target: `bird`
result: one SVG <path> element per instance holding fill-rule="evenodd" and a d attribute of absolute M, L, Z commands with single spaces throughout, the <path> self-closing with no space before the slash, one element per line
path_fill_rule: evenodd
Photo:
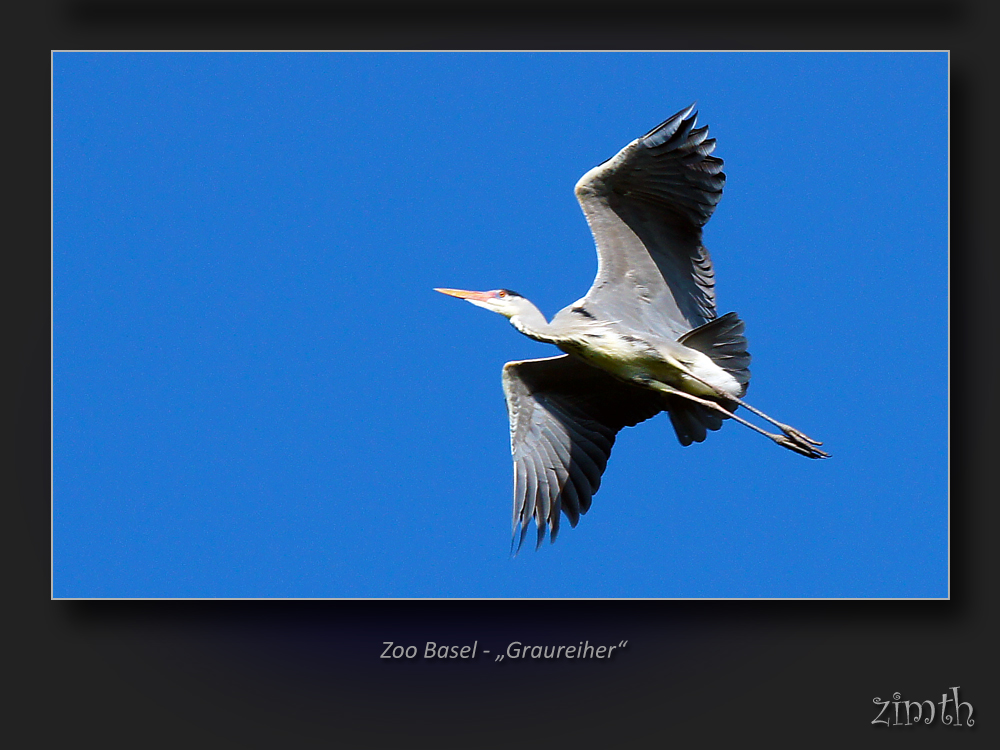
<path fill-rule="evenodd" d="M 512 555 L 518 552 L 534 519 L 539 549 L 547 532 L 551 542 L 556 540 L 562 514 L 574 528 L 598 491 L 617 434 L 666 410 L 681 445 L 698 444 L 730 418 L 762 434 L 784 448 L 813 459 L 829 457 L 817 441 L 742 401 L 751 379 L 745 325 L 735 312 L 717 316 L 714 266 L 702 241 L 703 229 L 720 200 L 726 176 L 707 127 L 696 127 L 698 113 L 692 103 L 582 176 L 574 191 L 593 235 L 598 255 L 597 276 L 586 295 L 558 312 L 550 322 L 530 300 L 509 289 L 479 291 L 436 287 L 439 292 L 503 315 L 522 335 L 557 346 L 563 353 L 553 357 L 507 362 L 501 376 L 508 414 L 514 474 Z M 734 413 L 741 406 L 779 429 L 772 433 Z"/>

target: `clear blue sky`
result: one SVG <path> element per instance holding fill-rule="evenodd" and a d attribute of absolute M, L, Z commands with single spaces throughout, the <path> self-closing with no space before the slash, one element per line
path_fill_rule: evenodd
<path fill-rule="evenodd" d="M 943 53 L 388 54 L 58 53 L 54 58 L 54 591 L 56 597 L 942 597 L 948 594 L 947 395 L 947 56 Z M 500 373 L 504 361 L 558 353 L 519 334 L 499 316 L 433 292 L 432 286 L 517 289 L 550 315 L 587 292 L 597 259 L 572 187 L 584 172 L 695 99 L 726 164 L 726 192 L 704 235 L 716 264 L 719 313 L 736 310 L 746 322 L 753 360 L 749 402 L 825 441 L 831 460 L 808 461 L 731 422 L 701 445 L 680 447 L 665 414 L 621 433 L 593 507 L 574 530 L 565 524 L 557 542 L 510 558 L 511 464 Z"/>

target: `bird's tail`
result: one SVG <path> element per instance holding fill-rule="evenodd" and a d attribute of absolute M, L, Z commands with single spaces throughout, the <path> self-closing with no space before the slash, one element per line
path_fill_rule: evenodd
<path fill-rule="evenodd" d="M 678 342 L 705 354 L 717 365 L 732 375 L 743 387 L 742 396 L 746 391 L 750 378 L 749 366 L 751 357 L 747 350 L 748 341 L 744 335 L 745 325 L 735 312 L 730 312 L 686 333 L 679 338 Z"/>
<path fill-rule="evenodd" d="M 741 396 L 745 393 L 750 379 L 750 355 L 747 350 L 747 341 L 744 335 L 745 323 L 732 312 L 690 331 L 679 338 L 678 342 L 707 355 L 717 365 L 731 374 L 742 386 Z M 694 442 L 703 442 L 709 430 L 719 430 L 724 420 L 718 413 L 681 397 L 671 396 L 668 400 L 668 412 L 676 433 L 681 444 L 686 446 Z M 738 407 L 734 402 L 722 403 L 727 410 L 734 411 Z"/>

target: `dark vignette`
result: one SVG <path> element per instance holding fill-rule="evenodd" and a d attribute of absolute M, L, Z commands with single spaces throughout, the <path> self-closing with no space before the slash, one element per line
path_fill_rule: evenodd
<path fill-rule="evenodd" d="M 996 395 L 970 389 L 965 374 L 995 373 L 994 333 L 983 325 L 995 309 L 995 239 L 982 231 L 989 211 L 985 181 L 997 161 L 992 135 L 993 44 L 977 36 L 997 14 L 970 3 L 721 3 L 693 12 L 691 4 L 651 3 L 617 6 L 497 4 L 475 14 L 465 4 L 76 1 L 23 10 L 25 37 L 12 83 L 17 102 L 11 114 L 32 148 L 12 150 L 34 162 L 25 168 L 33 233 L 10 256 L 27 259 L 27 273 L 12 274 L 23 296 L 14 310 L 15 413 L 10 575 L 13 597 L 12 681 L 18 694 L 10 715 L 39 739 L 94 736 L 110 746 L 162 744 L 389 747 L 429 740 L 465 747 L 574 742 L 622 747 L 639 740 L 716 743 L 758 736 L 799 743 L 883 742 L 897 733 L 910 745 L 995 734 L 996 680 L 986 667 L 987 635 L 996 631 L 996 508 L 985 456 L 994 443 L 987 428 L 996 412 Z M 432 602 L 53 602 L 49 600 L 49 408 L 48 97 L 49 49 L 473 48 L 952 49 L 951 270 L 952 330 L 951 601 L 897 602 Z M 608 661 L 544 663 L 380 660 L 385 641 L 422 646 L 427 641 L 501 650 L 510 642 L 619 644 L 629 644 Z M 976 728 L 874 726 L 874 697 L 935 698 L 955 684 L 976 708 Z"/>

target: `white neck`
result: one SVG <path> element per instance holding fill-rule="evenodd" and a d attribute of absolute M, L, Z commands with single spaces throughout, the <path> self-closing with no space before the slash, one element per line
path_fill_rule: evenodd
<path fill-rule="evenodd" d="M 533 304 L 531 308 L 509 318 L 510 323 L 520 332 L 532 339 L 547 343 L 557 343 L 550 330 L 550 326 L 545 317 Z"/>

